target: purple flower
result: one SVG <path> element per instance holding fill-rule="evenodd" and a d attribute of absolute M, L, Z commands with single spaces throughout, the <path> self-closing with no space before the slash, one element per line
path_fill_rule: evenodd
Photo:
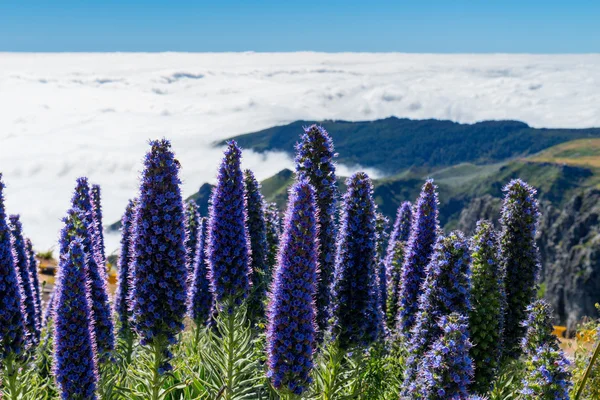
<path fill-rule="evenodd" d="M 38 344 L 40 337 L 40 327 L 37 322 L 37 314 L 33 283 L 26 247 L 19 215 L 11 215 L 9 218 L 9 226 L 12 237 L 12 243 L 15 256 L 15 266 L 20 278 L 22 298 L 21 299 L 25 309 L 25 325 L 28 332 L 29 339 L 33 345 Z"/>
<path fill-rule="evenodd" d="M 505 303 L 505 298 L 503 274 L 498 261 L 498 246 L 497 237 L 492 225 L 489 221 L 479 221 L 471 245 L 472 259 L 471 301 L 473 308 L 469 315 L 469 323 L 472 343 L 471 356 L 474 362 L 475 372 L 472 389 L 481 394 L 487 393 L 496 377 L 499 366 L 502 349 L 502 337 Z"/>
<path fill-rule="evenodd" d="M 318 239 L 316 217 L 316 206 L 314 190 L 307 181 L 298 181 L 291 189 L 285 220 L 284 230 L 268 306 L 267 351 L 268 376 L 275 388 L 291 392 L 298 395 L 302 393 L 311 382 L 310 374 L 313 367 L 313 357 L 316 347 L 316 309 L 315 300 L 317 292 L 318 260 Z"/>
<path fill-rule="evenodd" d="M 383 316 L 379 300 L 378 287 L 376 244 L 377 240 L 376 225 L 376 207 L 372 197 L 373 189 L 371 181 L 365 173 L 360 172 L 347 179 L 347 191 L 343 198 L 342 214 L 338 239 L 338 247 L 332 292 L 333 306 L 333 332 L 341 348 L 348 348 L 368 345 L 383 335 Z"/>
<path fill-rule="evenodd" d="M 36 311 L 36 320 L 37 330 L 41 329 L 42 317 L 42 313 L 41 294 L 39 282 L 38 271 L 38 266 L 39 264 L 35 256 L 32 243 L 30 239 L 26 237 L 25 242 L 26 250 L 30 272 Z"/>
<path fill-rule="evenodd" d="M 98 255 L 99 251 L 97 229 L 91 202 L 90 191 L 87 178 L 82 177 L 77 179 L 77 183 L 72 200 L 73 211 L 80 211 L 70 213 L 73 217 L 71 222 L 66 220 L 67 225 L 63 231 L 61 238 L 61 258 L 67 252 L 71 241 L 74 239 L 73 232 L 77 231 L 76 235 L 82 238 L 86 260 L 86 273 L 91 293 L 93 322 L 99 361 L 104 362 L 113 350 L 115 345 L 114 328 L 108 294 L 107 283 L 107 272 L 104 264 L 98 264 L 104 258 Z M 70 223 L 74 224 L 73 228 L 68 227 Z"/>
<path fill-rule="evenodd" d="M 191 280 L 194 272 L 194 264 L 196 257 L 196 252 L 198 248 L 198 244 L 200 232 L 200 214 L 196 202 L 190 199 L 185 206 L 185 221 L 186 237 L 185 241 L 186 255 L 186 263 L 188 270 L 188 276 Z"/>
<path fill-rule="evenodd" d="M 468 241 L 460 231 L 450 232 L 447 237 L 439 237 L 435 246 L 432 258 L 426 268 L 425 273 L 426 278 L 422 285 L 418 303 L 418 311 L 408 344 L 409 352 L 406 362 L 404 382 L 402 392 L 411 398 L 419 398 L 422 389 L 419 385 L 421 381 L 417 377 L 420 361 L 425 354 L 442 333 L 438 323 L 441 318 L 452 313 L 457 313 L 467 316 L 471 308 L 470 303 L 470 264 L 471 260 Z"/>
<path fill-rule="evenodd" d="M 180 165 L 173 152 L 169 141 L 163 139 L 150 142 L 151 149 L 146 155 L 134 225 L 132 290 L 133 326 L 141 338 L 141 344 L 159 347 L 165 361 L 159 368 L 162 372 L 171 369 L 167 361 L 171 356 L 167 348 L 167 343 L 176 343 L 176 336 L 184 327 L 183 322 L 186 312 L 186 285 L 187 275 L 185 239 L 184 207 L 180 189 L 181 182 L 178 176 Z"/>
<path fill-rule="evenodd" d="M 506 301 L 507 305 L 505 319 L 504 336 L 505 356 L 517 356 L 520 352 L 519 344 L 525 332 L 525 328 L 521 324 L 526 317 L 526 307 L 534 300 L 537 289 L 536 282 L 540 268 L 539 257 L 539 252 L 535 241 L 536 229 L 539 217 L 539 208 L 536 198 L 536 190 L 520 180 L 513 180 L 504 188 L 505 196 L 501 219 L 502 231 L 500 237 L 500 260 L 501 268 L 505 273 Z"/>
<path fill-rule="evenodd" d="M 265 209 L 266 231 L 266 235 L 268 247 L 268 255 L 267 260 L 269 277 L 267 279 L 270 283 L 270 275 L 275 265 L 280 240 L 281 230 L 281 218 L 276 203 L 269 203 Z"/>
<path fill-rule="evenodd" d="M 469 337 L 467 318 L 459 313 L 453 313 L 447 316 L 442 316 L 438 322 L 438 329 L 441 333 L 440 337 L 431 346 L 420 363 L 418 375 L 419 385 L 422 389 L 418 398 L 430 400 L 468 399 L 468 387 L 472 380 L 473 372 L 473 364 L 468 352 L 472 347 Z"/>
<path fill-rule="evenodd" d="M 522 325 L 527 330 L 522 342 L 522 349 L 526 357 L 525 372 L 521 393 L 524 400 L 568 400 L 572 383 L 569 362 L 560 348 L 558 338 L 552 334 L 553 328 L 551 320 L 551 307 L 541 299 L 527 307 L 526 311 L 528 315 Z"/>
<path fill-rule="evenodd" d="M 383 313 L 386 314 L 387 304 L 387 277 L 385 264 L 384 251 L 385 245 L 389 238 L 387 230 L 389 226 L 389 219 L 379 212 L 376 212 L 376 232 L 377 236 L 376 249 L 376 268 L 379 302 Z"/>
<path fill-rule="evenodd" d="M 336 246 L 336 230 L 335 221 L 337 194 L 335 167 L 333 160 L 335 156 L 332 140 L 323 127 L 313 125 L 304 129 L 304 133 L 296 145 L 296 172 L 299 180 L 306 180 L 314 187 L 318 211 L 317 220 L 320 247 L 319 256 L 320 275 L 318 284 L 317 305 L 317 323 L 321 333 L 327 328 L 330 313 L 330 287 L 332 283 L 332 276 L 335 268 Z"/>
<path fill-rule="evenodd" d="M 56 314 L 54 330 L 54 374 L 61 398 L 65 400 L 76 399 L 96 399 L 95 393 L 98 381 L 94 329 L 90 322 L 92 320 L 91 299 L 86 277 L 86 254 L 84 250 L 84 239 L 76 237 L 68 247 L 67 251 L 60 260 L 59 277 L 60 283 L 56 297 Z"/>
<path fill-rule="evenodd" d="M 27 342 L 26 315 L 22 300 L 23 296 L 21 286 L 20 278 L 16 268 L 15 261 L 16 257 L 13 251 L 11 233 L 6 221 L 6 215 L 4 205 L 2 174 L 0 172 L 0 359 L 5 359 L 14 355 L 18 356 L 23 354 Z"/>
<path fill-rule="evenodd" d="M 207 234 L 207 222 L 205 218 L 200 219 L 199 234 L 194 265 L 194 271 L 191 282 L 190 288 L 188 310 L 191 317 L 199 327 L 208 323 L 213 307 L 213 296 L 210 290 L 210 284 L 208 278 L 209 271 L 204 250 Z"/>
<path fill-rule="evenodd" d="M 267 284 L 267 260 L 268 248 L 266 232 L 265 209 L 265 202 L 263 196 L 260 191 L 261 187 L 251 170 L 244 170 L 244 180 L 247 204 L 247 224 L 251 248 L 252 288 L 248 304 L 250 318 L 255 322 L 264 318 L 264 308 L 263 303 L 265 299 Z"/>
<path fill-rule="evenodd" d="M 226 308 L 229 312 L 233 311 L 233 307 L 240 304 L 248 295 L 250 288 L 251 265 L 249 235 L 246 224 L 247 220 L 246 201 L 244 193 L 243 175 L 240 167 L 241 159 L 241 151 L 234 141 L 230 141 L 225 151 L 225 155 L 219 169 L 216 185 L 211 196 L 209 210 L 207 258 L 210 269 L 209 278 L 218 309 L 222 310 Z"/>
<path fill-rule="evenodd" d="M 128 336 L 131 328 L 132 304 L 131 306 L 132 292 L 131 270 L 133 265 L 133 256 L 132 252 L 133 248 L 134 223 L 136 210 L 136 200 L 130 200 L 126 208 L 126 210 L 121 220 L 121 229 L 120 252 L 118 262 L 118 271 L 119 269 L 118 284 L 114 307 L 120 323 L 119 334 L 123 337 Z"/>
<path fill-rule="evenodd" d="M 97 259 L 97 264 L 102 267 L 106 266 L 105 249 L 103 226 L 103 222 L 101 204 L 101 190 L 99 185 L 92 185 L 90 192 L 90 199 L 92 207 L 92 218 L 93 216 L 92 224 L 94 235 L 93 233 L 94 252 Z"/>
<path fill-rule="evenodd" d="M 427 180 L 423 187 L 415 208 L 415 214 L 412 221 L 411 232 L 407 244 L 405 257 L 401 275 L 399 295 L 399 320 L 398 331 L 406 340 L 410 340 L 410 331 L 415 322 L 421 285 L 425 277 L 425 269 L 431 258 L 439 227 L 438 216 L 438 200 L 437 189 L 432 180 Z"/>

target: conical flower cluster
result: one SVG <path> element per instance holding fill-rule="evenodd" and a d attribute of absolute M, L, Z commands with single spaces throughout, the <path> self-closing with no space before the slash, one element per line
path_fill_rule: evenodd
<path fill-rule="evenodd" d="M 186 312 L 186 285 L 187 275 L 185 241 L 184 207 L 180 189 L 179 169 L 180 165 L 171 149 L 170 141 L 164 140 L 150 141 L 151 150 L 146 154 L 134 227 L 133 262 L 133 293 L 132 298 L 134 327 L 141 338 L 142 344 L 160 346 L 166 361 L 171 355 L 164 345 L 165 341 L 171 344 L 176 342 L 176 336 L 184 327 L 183 322 Z M 159 367 L 161 371 L 169 370 L 171 366 L 166 362 Z"/>
<path fill-rule="evenodd" d="M 315 299 L 317 291 L 318 260 L 318 241 L 314 190 L 307 181 L 300 181 L 291 188 L 288 208 L 285 218 L 284 231 L 273 282 L 268 310 L 267 344 L 268 376 L 275 388 L 289 391 L 295 394 L 302 394 L 311 382 L 310 373 L 313 367 L 313 354 L 316 350 Z"/>
<path fill-rule="evenodd" d="M 386 294 L 385 299 L 386 303 L 385 310 L 387 329 L 394 330 L 397 321 L 399 309 L 399 296 L 401 272 L 404 261 L 406 244 L 410 236 L 410 232 L 412 221 L 412 204 L 404 201 L 398 209 L 397 216 L 391 233 L 388 242 L 384 263 L 386 278 Z"/>
<path fill-rule="evenodd" d="M 415 322 L 418 305 L 418 299 L 421 285 L 425 277 L 425 269 L 431 258 L 436 240 L 439 227 L 438 216 L 438 200 L 437 189 L 432 180 L 428 180 L 423 187 L 415 208 L 415 214 L 412 221 L 410 238 L 407 243 L 404 262 L 402 269 L 399 294 L 399 323 L 398 330 L 406 340 L 410 338 L 410 332 Z"/>
<path fill-rule="evenodd" d="M 525 333 L 525 328 L 521 324 L 526 318 L 526 308 L 535 298 L 537 287 L 536 282 L 540 268 L 539 253 L 535 240 L 536 230 L 539 217 L 539 207 L 536 198 L 536 190 L 520 180 L 513 180 L 504 188 L 505 196 L 501 219 L 502 231 L 500 237 L 500 261 L 502 270 L 505 271 L 506 306 L 504 337 L 505 355 L 517 356 L 520 351 L 520 342 Z"/>
<path fill-rule="evenodd" d="M 185 241 L 186 255 L 186 263 L 188 270 L 188 275 L 191 280 L 194 270 L 194 264 L 196 257 L 196 252 L 198 248 L 198 244 L 200 232 L 200 214 L 196 202 L 190 199 L 185 206 L 185 221 L 186 237 Z"/>
<path fill-rule="evenodd" d="M 121 336 L 127 335 L 131 328 L 131 321 L 132 311 L 131 306 L 132 290 L 131 271 L 133 264 L 133 256 L 132 251 L 134 231 L 134 225 L 136 206 L 135 200 L 130 200 L 126 208 L 126 210 L 121 220 L 121 229 L 120 252 L 118 262 L 118 267 L 119 273 L 117 290 L 115 300 L 115 312 L 120 323 L 119 332 Z"/>
<path fill-rule="evenodd" d="M 321 331 L 325 330 L 328 324 L 330 303 L 330 287 L 335 267 L 336 251 L 336 236 L 335 217 L 338 192 L 336 184 L 335 165 L 332 159 L 337 155 L 334 151 L 332 140 L 323 127 L 313 125 L 304 129 L 304 133 L 296 146 L 296 172 L 299 180 L 306 180 L 314 187 L 318 211 L 317 216 L 320 248 L 319 257 L 320 273 L 318 286 L 317 305 L 317 323 Z"/>
<path fill-rule="evenodd" d="M 267 262 L 269 270 L 267 275 L 271 275 L 271 274 L 276 262 L 277 254 L 280 241 L 281 229 L 281 218 L 276 203 L 269 203 L 266 207 L 265 211 L 266 227 L 266 235 L 268 247 L 268 253 Z M 269 276 L 268 280 L 270 283 L 270 276 Z"/>
<path fill-rule="evenodd" d="M 267 260 L 268 248 L 266 232 L 267 228 L 265 218 L 265 202 L 260 190 L 261 186 L 254 176 L 253 172 L 249 170 L 244 170 L 244 181 L 246 193 L 247 207 L 247 222 L 251 251 L 252 285 L 253 285 L 248 307 L 250 317 L 254 321 L 264 318 L 264 308 L 263 303 L 265 299 L 267 284 Z"/>
<path fill-rule="evenodd" d="M 101 201 L 101 190 L 99 185 L 92 185 L 90 191 L 90 199 L 92 207 L 92 225 L 94 232 L 93 240 L 95 256 L 98 264 L 101 269 L 106 267 L 105 247 L 103 227 L 103 221 Z"/>
<path fill-rule="evenodd" d="M 376 250 L 377 235 L 376 230 L 376 207 L 372 196 L 373 188 L 369 177 L 364 173 L 358 173 L 347 179 L 347 191 L 344 196 L 338 243 L 334 281 L 332 289 L 333 309 L 333 332 L 341 348 L 367 345 L 379 338 L 383 333 L 383 316 L 379 301 Z"/>
<path fill-rule="evenodd" d="M 73 210 L 79 210 L 72 222 L 77 231 L 76 235 L 82 238 L 87 266 L 86 271 L 91 293 L 93 322 L 97 349 L 100 362 L 104 362 L 113 350 L 115 345 L 114 328 L 108 294 L 107 283 L 107 272 L 104 264 L 98 264 L 104 258 L 98 255 L 99 249 L 97 231 L 97 224 L 94 219 L 89 187 L 87 177 L 78 178 L 72 201 Z M 71 229 L 67 228 L 61 239 L 61 257 L 67 253 L 70 243 L 74 238 Z"/>
<path fill-rule="evenodd" d="M 499 367 L 502 348 L 502 337 L 505 306 L 505 297 L 503 275 L 498 259 L 498 246 L 496 234 L 491 223 L 487 221 L 479 221 L 471 244 L 472 262 L 471 297 L 472 309 L 469 315 L 469 326 L 472 344 L 471 355 L 474 362 L 475 374 L 473 381 L 473 389 L 479 393 L 484 394 L 489 390 L 495 378 Z"/>
<path fill-rule="evenodd" d="M 38 266 L 39 264 L 35 256 L 32 243 L 30 239 L 26 237 L 25 244 L 29 267 L 31 276 L 33 292 L 36 310 L 36 322 L 38 329 L 41 329 L 42 317 L 42 313 L 41 294 L 38 273 Z"/>
<path fill-rule="evenodd" d="M 422 286 L 418 304 L 418 311 L 415 324 L 412 330 L 409 346 L 409 355 L 406 361 L 405 378 L 403 389 L 403 393 L 414 399 L 419 398 L 421 390 L 417 376 L 420 360 L 442 333 L 438 323 L 441 318 L 452 313 L 458 313 L 464 316 L 468 315 L 470 310 L 470 252 L 468 241 L 460 231 L 450 233 L 447 237 L 440 237 L 436 244 L 432 258 L 426 269 L 426 279 Z"/>
<path fill-rule="evenodd" d="M 90 323 L 92 319 L 92 312 L 89 306 L 91 301 L 86 278 L 86 256 L 82 238 L 76 238 L 71 242 L 66 253 L 60 260 L 59 278 L 61 282 L 57 289 L 56 302 L 56 319 L 54 327 L 54 373 L 62 400 L 78 399 L 87 400 L 96 399 L 95 391 L 98 380 L 94 330 Z"/>
<path fill-rule="evenodd" d="M 13 241 L 12 240 L 13 249 L 15 256 L 15 266 L 20 278 L 22 294 L 22 303 L 25 309 L 26 323 L 26 328 L 29 333 L 29 339 L 32 344 L 37 344 L 40 337 L 40 327 L 37 322 L 37 312 L 33 283 L 26 246 L 23 234 L 22 226 L 19 215 L 11 215 L 9 218 L 9 225 Z"/>
<path fill-rule="evenodd" d="M 195 253 L 196 257 L 194 261 L 194 272 L 190 284 L 189 302 L 188 309 L 189 314 L 198 326 L 202 326 L 207 323 L 211 314 L 213 307 L 213 297 L 210 291 L 210 284 L 208 278 L 209 272 L 205 254 L 205 248 L 207 233 L 207 220 L 201 217 L 200 224 L 198 246 Z"/>
<path fill-rule="evenodd" d="M 467 318 L 459 313 L 453 313 L 447 316 L 442 316 L 438 322 L 439 329 L 441 336 L 433 344 L 424 357 L 418 375 L 419 385 L 423 390 L 419 398 L 429 400 L 468 399 L 468 387 L 472 380 L 473 374 L 473 364 L 468 352 L 472 347 L 469 337 Z"/>
<path fill-rule="evenodd" d="M 22 300 L 22 294 L 20 278 L 15 263 L 15 256 L 12 246 L 11 232 L 7 224 L 4 202 L 3 191 L 5 186 L 2 181 L 2 174 L 0 174 L 0 360 L 16 355 L 17 356 L 23 354 L 27 340 L 26 316 Z"/>
<path fill-rule="evenodd" d="M 376 212 L 376 232 L 377 236 L 376 249 L 376 270 L 378 282 L 378 293 L 380 306 L 384 314 L 386 313 L 387 303 L 387 280 L 384 250 L 389 237 L 388 231 L 389 219 L 379 212 Z"/>
<path fill-rule="evenodd" d="M 241 151 L 234 141 L 230 141 L 228 145 L 218 173 L 217 182 L 210 199 L 207 247 L 207 258 L 210 269 L 210 277 L 211 289 L 214 294 L 217 307 L 222 310 L 225 306 L 231 312 L 234 305 L 239 305 L 248 296 L 250 288 L 251 264 L 249 236 L 247 228 L 247 214 L 242 171 L 240 167 L 241 163 Z"/>
<path fill-rule="evenodd" d="M 558 338 L 552 334 L 553 328 L 551 321 L 551 314 L 550 305 L 540 300 L 527 307 L 528 318 L 523 324 L 526 329 L 526 334 L 522 342 L 522 348 L 526 358 L 525 375 L 521 392 L 523 400 L 568 400 L 571 386 L 571 374 L 568 361 L 559 346 Z"/>

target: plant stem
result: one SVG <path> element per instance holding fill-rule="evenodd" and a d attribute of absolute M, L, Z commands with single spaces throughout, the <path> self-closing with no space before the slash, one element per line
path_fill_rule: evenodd
<path fill-rule="evenodd" d="M 228 351 L 227 375 L 226 388 L 226 400 L 233 400 L 233 383 L 234 361 L 234 340 L 235 318 L 234 312 L 228 312 L 227 328 L 228 340 L 227 353 Z"/>
<path fill-rule="evenodd" d="M 17 400 L 19 397 L 19 391 L 17 382 L 18 372 L 18 365 L 17 367 L 14 354 L 12 354 L 5 360 L 6 370 L 6 377 L 8 381 L 8 386 L 10 393 L 10 400 Z"/>
<path fill-rule="evenodd" d="M 586 384 L 586 382 L 590 375 L 593 367 L 595 365 L 596 361 L 600 355 L 600 338 L 599 338 L 592 356 L 584 374 L 582 378 L 576 394 L 573 400 L 579 400 L 582 394 Z"/>
<path fill-rule="evenodd" d="M 153 371 L 152 389 L 152 393 L 151 400 L 159 400 L 159 395 L 161 383 L 161 377 L 159 371 L 161 365 L 162 359 L 162 347 L 160 341 L 158 341 L 152 345 L 153 355 L 154 360 Z"/>

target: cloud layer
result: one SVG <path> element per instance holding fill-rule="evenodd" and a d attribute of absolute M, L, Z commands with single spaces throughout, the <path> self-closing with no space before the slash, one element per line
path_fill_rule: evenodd
<path fill-rule="evenodd" d="M 447 119 L 468 123 L 489 119 L 517 119 L 538 127 L 581 127 L 600 126 L 600 55 L 447 55 L 323 53 L 264 54 L 246 53 L 196 54 L 174 53 L 143 54 L 23 54 L 0 53 L 0 169 L 4 174 L 8 212 L 22 214 L 25 229 L 39 249 L 50 248 L 56 242 L 61 218 L 67 208 L 76 176 L 84 175 L 103 186 L 106 222 L 119 219 L 128 198 L 136 195 L 137 181 L 148 138 L 169 137 L 183 166 L 184 194 L 189 196 L 204 182 L 213 182 L 221 151 L 210 146 L 216 140 L 300 119 L 313 120 L 331 119 L 364 120 L 390 116 Z M 284 154 L 261 155 L 245 151 L 244 166 L 255 170 L 261 179 L 293 164 Z M 116 238 L 111 238 L 109 249 L 116 248 Z"/>

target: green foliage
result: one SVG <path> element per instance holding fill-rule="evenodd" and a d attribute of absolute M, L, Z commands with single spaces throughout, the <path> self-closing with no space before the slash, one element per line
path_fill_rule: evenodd
<path fill-rule="evenodd" d="M 53 251 L 52 249 L 48 249 L 50 250 L 39 252 L 36 255 L 37 258 L 42 260 L 46 260 L 50 261 L 54 259 L 53 256 Z"/>
<path fill-rule="evenodd" d="M 524 376 L 524 363 L 519 360 L 514 360 L 506 363 L 502 366 L 494 385 L 488 395 L 489 400 L 518 400 L 520 396 L 521 382 Z"/>
<path fill-rule="evenodd" d="M 575 384 L 571 391 L 571 397 L 574 399 L 600 399 L 600 320 L 586 323 L 579 327 L 579 333 L 595 332 L 596 343 L 594 348 L 590 348 L 590 344 L 583 341 L 578 343 L 577 347 L 574 354 L 573 376 L 573 380 Z M 600 309 L 600 305 L 596 306 Z"/>

